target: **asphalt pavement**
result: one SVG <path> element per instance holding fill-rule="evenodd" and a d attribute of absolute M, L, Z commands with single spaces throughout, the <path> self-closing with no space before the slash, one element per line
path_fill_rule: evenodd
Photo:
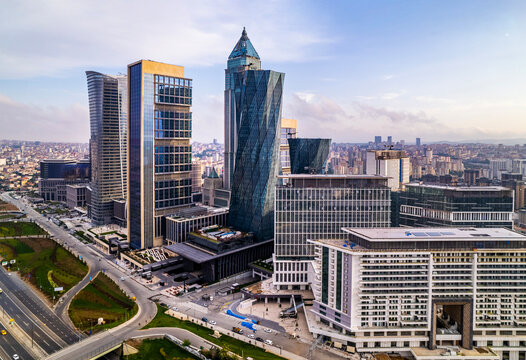
<path fill-rule="evenodd" d="M 5 335 L 0 335 L 0 348 L 6 357 L 10 359 L 15 353 L 19 356 L 21 360 L 27 360 L 27 359 L 31 360 L 36 358 L 28 352 L 15 338 L 11 335 L 9 327 L 5 327 L 0 323 L 0 331 L 5 329 L 6 333 Z"/>

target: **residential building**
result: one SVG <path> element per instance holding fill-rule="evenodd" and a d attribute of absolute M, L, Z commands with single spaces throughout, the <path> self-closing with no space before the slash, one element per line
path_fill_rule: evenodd
<path fill-rule="evenodd" d="M 501 174 L 504 172 L 508 172 L 512 171 L 512 160 L 510 159 L 490 159 L 489 161 L 490 177 L 492 178 L 501 179 Z"/>
<path fill-rule="evenodd" d="M 497 186 L 453 186 L 412 183 L 406 185 L 405 191 L 400 193 L 400 225 L 408 227 L 435 227 L 439 226 L 452 227 L 468 226 L 473 227 L 501 227 L 512 228 L 513 222 L 514 198 L 513 190 Z"/>
<path fill-rule="evenodd" d="M 472 186 L 477 184 L 477 180 L 480 176 L 480 170 L 478 169 L 465 169 L 464 172 L 464 181 L 466 185 Z"/>
<path fill-rule="evenodd" d="M 226 187 L 231 186 L 229 224 L 238 230 L 254 233 L 256 241 L 272 240 L 274 233 L 273 211 L 274 207 L 274 189 L 280 169 L 280 145 L 281 111 L 284 74 L 270 70 L 261 70 L 259 59 L 244 30 L 242 36 L 229 58 L 227 73 L 228 89 L 225 94 L 226 114 L 231 110 L 232 119 L 228 118 L 226 131 L 229 135 L 225 142 L 226 157 L 234 150 L 235 156 L 235 162 L 228 164 L 225 158 L 225 182 L 232 181 Z M 257 60 L 256 64 L 246 65 L 251 59 Z M 229 144 L 234 140 L 234 149 Z M 228 174 L 233 171 L 233 176 Z"/>
<path fill-rule="evenodd" d="M 415 359 L 524 359 L 526 355 L 526 292 L 526 237 L 508 229 L 452 228 L 408 228 L 372 229 L 344 228 L 349 239 L 331 240 L 308 240 L 315 248 L 316 260 L 315 264 L 314 303 L 307 315 L 311 317 L 308 324 L 315 337 L 321 336 L 352 347 L 358 352 L 411 352 Z"/>
<path fill-rule="evenodd" d="M 371 150 L 367 152 L 366 169 L 366 175 L 379 175 L 389 177 L 388 186 L 394 191 L 401 190 L 405 184 L 409 183 L 411 170 L 410 169 L 410 159 L 406 155 L 404 151 L 394 150 Z"/>
<path fill-rule="evenodd" d="M 175 213 L 182 207 L 189 206 L 191 202 L 191 132 L 192 114 L 190 110 L 192 103 L 192 80 L 184 77 L 184 67 L 146 60 L 141 60 L 128 65 L 129 97 L 129 128 L 128 157 L 129 161 L 128 228 L 128 235 L 131 247 L 135 249 L 149 248 L 162 245 L 165 228 L 164 217 Z"/>
<path fill-rule="evenodd" d="M 289 142 L 288 139 L 296 138 L 297 130 L 297 120 L 293 119 L 289 119 L 281 118 L 280 144 L 280 152 L 281 172 L 279 173 L 286 175 L 291 173 L 290 154 Z"/>
<path fill-rule="evenodd" d="M 348 236 L 341 230 L 344 226 L 363 227 L 390 227 L 390 189 L 387 185 L 388 179 L 382 176 L 372 175 L 325 175 L 293 174 L 280 176 L 288 179 L 287 185 L 276 185 L 274 255 L 274 270 L 273 285 L 280 289 L 308 288 L 313 281 L 312 262 L 315 256 L 313 244 L 306 243 L 308 239 L 343 239 Z"/>
<path fill-rule="evenodd" d="M 90 141 L 91 179 L 90 183 L 91 191 L 91 202 L 89 212 L 92 222 L 96 225 L 108 224 L 113 222 L 113 199 L 127 199 L 127 132 L 128 90 L 127 77 L 123 75 L 108 75 L 93 71 L 86 71 L 89 101 L 90 119 Z"/>
<path fill-rule="evenodd" d="M 309 138 L 293 138 L 288 140 L 290 149 L 290 168 L 292 174 L 319 174 L 324 173 L 330 147 L 331 139 Z"/>
<path fill-rule="evenodd" d="M 243 86 L 243 82 L 245 70 L 261 70 L 261 62 L 259 56 L 247 35 L 245 28 L 243 28 L 241 37 L 236 44 L 229 57 L 227 63 L 227 68 L 225 71 L 225 91 L 224 95 L 225 119 L 225 144 L 224 167 L 224 185 L 225 189 L 231 189 L 233 180 L 240 123 L 240 115 L 238 112 L 240 105 L 240 97 Z"/>

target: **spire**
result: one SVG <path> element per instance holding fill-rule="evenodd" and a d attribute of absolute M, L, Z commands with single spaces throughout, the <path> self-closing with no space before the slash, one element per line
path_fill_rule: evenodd
<path fill-rule="evenodd" d="M 212 167 L 212 169 L 208 177 L 211 178 L 219 178 L 219 177 L 215 169 L 215 167 Z"/>
<path fill-rule="evenodd" d="M 231 53 L 228 59 L 232 59 L 237 57 L 246 56 L 257 58 L 259 60 L 260 58 L 248 37 L 248 36 L 244 26 L 243 30 L 240 38 Z"/>

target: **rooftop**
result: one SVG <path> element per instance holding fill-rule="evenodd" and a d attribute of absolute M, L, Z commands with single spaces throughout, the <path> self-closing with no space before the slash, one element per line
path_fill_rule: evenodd
<path fill-rule="evenodd" d="M 457 191 L 498 191 L 508 190 L 510 189 L 500 186 L 459 186 L 437 185 L 433 184 L 415 183 L 411 183 L 404 185 L 407 187 L 414 187 L 431 188 L 448 190 Z"/>
<path fill-rule="evenodd" d="M 390 177 L 378 175 L 360 175 L 346 174 L 342 175 L 332 174 L 285 174 L 283 175 L 278 175 L 277 178 L 288 179 L 389 179 Z"/>
<path fill-rule="evenodd" d="M 443 228 L 425 228 L 420 227 L 416 228 L 341 228 L 345 232 L 360 237 L 372 242 L 377 241 L 396 241 L 396 242 L 408 240 L 414 241 L 416 239 L 428 242 L 431 241 L 440 241 L 475 240 L 479 241 L 484 240 L 494 240 L 501 241 L 518 240 L 522 241 L 526 240 L 526 236 L 520 234 L 511 230 L 503 228 Z"/>
<path fill-rule="evenodd" d="M 238 57 L 244 56 L 248 56 L 260 59 L 260 58 L 254 47 L 251 43 L 250 39 L 249 39 L 245 28 L 243 28 L 242 34 L 240 38 L 231 53 L 228 59 L 232 59 Z"/>

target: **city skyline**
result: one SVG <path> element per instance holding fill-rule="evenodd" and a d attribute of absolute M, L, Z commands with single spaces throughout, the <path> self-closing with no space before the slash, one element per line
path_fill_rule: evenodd
<path fill-rule="evenodd" d="M 157 4 L 149 16 L 136 11 L 137 3 L 123 4 L 57 3 L 51 6 L 22 3 L 5 5 L 0 27 L 7 36 L 0 42 L 0 94 L 0 125 L 4 139 L 88 142 L 89 124 L 88 99 L 83 71 L 91 69 L 110 74 L 126 73 L 126 64 L 139 57 L 186 66 L 188 74 L 198 85 L 194 98 L 195 141 L 206 142 L 221 137 L 223 122 L 224 61 L 245 25 L 264 66 L 287 74 L 287 85 L 284 89 L 283 116 L 298 119 L 301 125 L 300 137 L 319 136 L 333 138 L 334 142 L 364 142 L 372 140 L 377 131 L 370 124 L 382 129 L 382 135 L 411 142 L 421 136 L 424 142 L 447 140 L 451 141 L 526 138 L 526 132 L 517 127 L 526 114 L 526 106 L 519 95 L 525 91 L 526 75 L 518 70 L 526 51 L 520 44 L 526 32 L 526 27 L 519 17 L 526 7 L 525 3 L 510 1 L 498 3 L 468 1 L 460 3 L 431 1 L 419 4 L 382 2 L 371 5 L 336 2 L 328 9 L 317 3 L 281 2 L 227 7 L 213 4 Z M 168 20 L 169 9 L 176 6 L 183 16 L 179 26 L 162 33 L 155 39 L 147 37 L 144 31 Z M 156 46 L 162 41 L 174 43 L 170 48 Z M 274 21 L 277 15 L 286 17 L 287 21 Z M 130 27 L 140 17 L 142 26 Z"/>

